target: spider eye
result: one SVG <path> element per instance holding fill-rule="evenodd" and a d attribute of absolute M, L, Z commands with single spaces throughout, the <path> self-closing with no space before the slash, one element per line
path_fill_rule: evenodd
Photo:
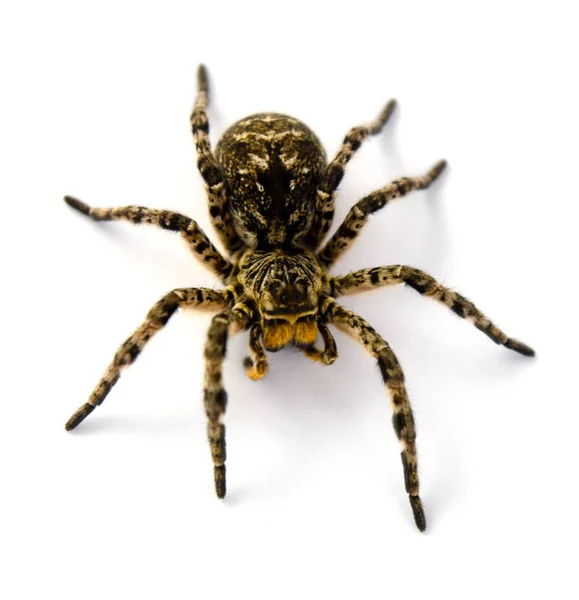
<path fill-rule="evenodd" d="M 287 303 L 288 299 L 288 297 L 286 293 L 283 293 L 280 298 L 281 302 L 283 303 Z"/>
<path fill-rule="evenodd" d="M 279 292 L 281 285 L 280 287 L 280 283 L 273 283 L 270 288 L 271 293 L 276 294 Z"/>

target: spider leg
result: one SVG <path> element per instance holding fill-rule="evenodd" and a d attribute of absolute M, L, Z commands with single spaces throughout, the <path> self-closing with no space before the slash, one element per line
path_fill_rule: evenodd
<path fill-rule="evenodd" d="M 226 294 L 221 292 L 204 288 L 182 288 L 173 291 L 163 297 L 152 307 L 143 323 L 121 346 L 116 353 L 112 362 L 90 396 L 88 401 L 75 412 L 65 425 L 66 430 L 71 430 L 78 426 L 94 409 L 102 403 L 120 377 L 122 370 L 134 362 L 146 344 L 157 332 L 163 328 L 178 307 L 200 307 L 217 310 L 225 305 L 227 300 Z"/>
<path fill-rule="evenodd" d="M 186 242 L 192 252 L 207 266 L 214 272 L 223 277 L 229 273 L 231 265 L 219 252 L 211 242 L 207 236 L 194 220 L 179 213 L 171 211 L 154 209 L 138 206 L 129 206 L 113 208 L 93 208 L 76 198 L 65 195 L 64 200 L 68 205 L 96 221 L 124 220 L 136 224 L 150 224 L 168 230 L 179 232 Z"/>
<path fill-rule="evenodd" d="M 209 211 L 212 222 L 219 235 L 222 242 L 227 250 L 231 254 L 242 247 L 242 243 L 233 226 L 232 218 L 226 207 L 227 203 L 227 196 L 223 178 L 218 164 L 212 151 L 209 136 L 209 122 L 207 112 L 209 90 L 206 66 L 200 65 L 198 69 L 198 93 L 190 120 L 198 157 L 197 164 L 206 186 L 209 204 Z"/>
<path fill-rule="evenodd" d="M 343 177 L 346 165 L 367 137 L 380 133 L 387 122 L 395 107 L 395 100 L 390 100 L 385 106 L 377 118 L 372 122 L 365 125 L 353 127 L 346 135 L 338 152 L 326 169 L 317 191 L 317 203 L 316 212 L 312 226 L 305 239 L 306 246 L 313 248 L 317 248 L 330 227 L 333 219 L 335 199 L 335 192 Z"/>
<path fill-rule="evenodd" d="M 207 431 L 214 468 L 214 481 L 216 493 L 219 498 L 224 498 L 226 494 L 226 471 L 225 466 L 226 454 L 225 425 L 222 423 L 227 403 L 227 393 L 223 387 L 222 374 L 222 367 L 226 352 L 227 341 L 230 327 L 235 322 L 246 328 L 250 320 L 249 309 L 240 302 L 230 310 L 226 310 L 214 316 L 208 331 L 205 352 L 204 405 L 208 423 Z"/>
<path fill-rule="evenodd" d="M 315 345 L 308 346 L 303 349 L 304 354 L 310 359 L 325 365 L 332 365 L 338 357 L 337 346 L 334 338 L 328 327 L 323 322 L 318 322 L 318 329 L 322 337 L 324 344 L 324 350 L 319 350 Z"/>
<path fill-rule="evenodd" d="M 329 307 L 327 314 L 329 321 L 360 342 L 367 351 L 377 360 L 384 382 L 389 394 L 394 414 L 392 418 L 393 427 L 401 445 L 401 455 L 404 472 L 405 487 L 408 494 L 416 525 L 420 531 L 424 531 L 426 527 L 425 515 L 419 495 L 419 484 L 417 467 L 416 436 L 414 421 L 411 407 L 404 382 L 404 376 L 395 354 L 385 340 L 363 319 L 351 311 L 333 302 Z"/>
<path fill-rule="evenodd" d="M 497 327 L 470 301 L 461 295 L 443 286 L 427 273 L 411 267 L 400 265 L 389 266 L 360 270 L 341 277 L 334 277 L 333 282 L 336 296 L 352 294 L 384 285 L 404 283 L 422 295 L 438 301 L 444 304 L 460 317 L 469 320 L 481 331 L 496 343 L 527 356 L 534 356 L 534 350 L 522 343 L 509 337 Z"/>
<path fill-rule="evenodd" d="M 446 166 L 446 161 L 439 161 L 423 177 L 397 179 L 384 187 L 371 193 L 355 204 L 349 212 L 342 224 L 318 254 L 319 261 L 328 268 L 347 250 L 359 233 L 363 226 L 367 222 L 369 215 L 384 207 L 387 203 L 396 198 L 403 196 L 412 191 L 426 189 L 435 181 Z"/>
<path fill-rule="evenodd" d="M 250 329 L 249 344 L 251 355 L 245 358 L 243 363 L 247 376 L 254 381 L 258 380 L 265 376 L 268 370 L 268 362 L 266 354 L 260 339 L 262 332 L 262 326 L 258 323 L 254 323 Z"/>

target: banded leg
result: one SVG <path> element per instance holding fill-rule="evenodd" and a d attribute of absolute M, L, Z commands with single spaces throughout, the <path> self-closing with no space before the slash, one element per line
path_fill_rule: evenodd
<path fill-rule="evenodd" d="M 184 288 L 174 290 L 159 300 L 149 312 L 143 324 L 123 343 L 116 353 L 112 362 L 90 396 L 88 402 L 79 408 L 68 421 L 65 426 L 65 430 L 71 430 L 78 426 L 94 409 L 102 403 L 120 377 L 122 370 L 133 363 L 145 345 L 158 331 L 162 329 L 176 310 L 180 307 L 200 307 L 217 310 L 226 304 L 226 296 L 220 292 L 204 288 Z"/>
<path fill-rule="evenodd" d="M 214 468 L 214 481 L 216 493 L 219 498 L 224 498 L 226 493 L 226 483 L 225 462 L 226 458 L 225 427 L 222 421 L 225 412 L 227 401 L 227 396 L 222 383 L 222 364 L 225 356 L 229 325 L 231 321 L 231 314 L 227 312 L 221 312 L 213 318 L 208 334 L 205 350 L 206 365 L 205 370 L 204 397 L 204 405 L 208 423 L 207 431 Z"/>
<path fill-rule="evenodd" d="M 325 365 L 332 365 L 338 357 L 337 346 L 334 338 L 326 324 L 318 322 L 318 329 L 322 337 L 324 344 L 323 350 L 319 350 L 316 346 L 312 345 L 304 348 L 303 351 L 306 356 L 312 360 L 319 362 Z"/>
<path fill-rule="evenodd" d="M 341 277 L 333 278 L 335 296 L 352 294 L 386 285 L 404 283 L 422 295 L 438 301 L 444 304 L 460 317 L 469 320 L 481 331 L 496 343 L 526 356 L 534 356 L 534 350 L 526 345 L 514 339 L 510 338 L 490 321 L 474 304 L 463 296 L 443 286 L 427 273 L 411 267 L 400 265 L 389 266 L 360 270 Z"/>
<path fill-rule="evenodd" d="M 209 124 L 207 112 L 208 100 L 208 80 L 206 68 L 201 64 L 198 69 L 198 93 L 190 120 L 198 157 L 197 160 L 198 168 L 205 182 L 208 195 L 209 211 L 212 222 L 219 235 L 222 242 L 230 254 L 242 247 L 242 243 L 234 229 L 231 216 L 226 208 L 227 198 L 222 175 L 212 151 L 209 136 Z"/>
<path fill-rule="evenodd" d="M 168 230 L 177 231 L 186 242 L 189 248 L 195 255 L 199 259 L 215 273 L 223 277 L 229 273 L 231 265 L 218 251 L 203 231 L 193 219 L 172 211 L 154 209 L 138 206 L 129 206 L 113 208 L 93 208 L 76 198 L 65 195 L 64 200 L 68 205 L 96 221 L 124 220 L 136 224 L 150 224 Z"/>
<path fill-rule="evenodd" d="M 379 210 L 392 200 L 403 196 L 412 191 L 426 189 L 434 182 L 446 166 L 446 161 L 438 161 L 428 172 L 425 176 L 413 178 L 401 178 L 394 181 L 384 187 L 369 194 L 354 205 L 339 228 L 318 255 L 319 260 L 328 268 L 347 250 L 359 233 L 363 226 L 367 222 L 369 215 Z"/>
<path fill-rule="evenodd" d="M 268 362 L 266 354 L 260 339 L 262 334 L 262 328 L 260 324 L 256 323 L 250 328 L 249 344 L 251 355 L 244 359 L 244 365 L 247 376 L 254 381 L 258 380 L 265 376 L 268 370 Z"/>
<path fill-rule="evenodd" d="M 377 360 L 384 382 L 389 394 L 393 410 L 393 426 L 401 445 L 401 455 L 404 472 L 405 487 L 408 494 L 416 525 L 420 531 L 424 531 L 426 527 L 425 516 L 419 494 L 419 486 L 417 466 L 416 437 L 414 421 L 410 403 L 404 383 L 404 376 L 395 354 L 385 340 L 363 319 L 351 311 L 334 303 L 329 308 L 327 315 L 330 321 L 362 344 L 367 351 Z"/>
<path fill-rule="evenodd" d="M 223 420 L 227 403 L 227 393 L 223 387 L 222 374 L 222 367 L 226 352 L 227 341 L 230 327 L 235 322 L 244 327 L 248 325 L 250 314 L 246 306 L 240 303 L 229 310 L 223 311 L 214 317 L 208 331 L 205 352 L 204 406 L 208 422 L 207 430 L 214 470 L 214 478 L 215 490 L 218 498 L 224 498 L 226 494 L 226 472 L 225 468 L 226 454 L 225 427 Z"/>
<path fill-rule="evenodd" d="M 307 246 L 316 249 L 330 228 L 334 214 L 335 192 L 343 177 L 346 165 L 367 137 L 380 133 L 387 122 L 395 107 L 395 100 L 390 100 L 383 109 L 377 118 L 372 122 L 365 125 L 354 127 L 347 133 L 336 156 L 327 167 L 317 192 L 317 201 L 316 212 L 312 226 L 305 240 Z"/>

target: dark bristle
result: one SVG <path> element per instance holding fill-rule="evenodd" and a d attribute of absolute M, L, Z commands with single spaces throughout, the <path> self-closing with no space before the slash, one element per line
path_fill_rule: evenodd
<path fill-rule="evenodd" d="M 504 345 L 508 348 L 528 357 L 535 357 L 535 351 L 528 346 L 518 341 L 513 339 L 509 339 Z"/>
<path fill-rule="evenodd" d="M 426 522 L 425 518 L 424 511 L 420 498 L 417 496 L 409 496 L 410 502 L 412 509 L 414 517 L 415 522 L 418 528 L 422 532 L 424 532 L 426 528 Z"/>
<path fill-rule="evenodd" d="M 225 465 L 219 466 L 214 466 L 214 474 L 215 490 L 218 498 L 223 499 L 226 494 L 226 477 Z"/>
<path fill-rule="evenodd" d="M 84 203 L 78 199 L 74 197 L 70 196 L 64 196 L 64 200 L 68 205 L 82 213 L 88 216 L 90 211 L 90 206 Z"/>
<path fill-rule="evenodd" d="M 396 107 L 396 100 L 394 99 L 390 99 L 384 109 L 382 114 L 382 118 L 385 125 L 386 122 L 390 117 Z"/>
<path fill-rule="evenodd" d="M 65 430 L 69 431 L 77 427 L 88 415 L 92 413 L 95 407 L 87 403 L 86 403 L 78 409 L 67 422 L 65 425 Z"/>
<path fill-rule="evenodd" d="M 197 74 L 198 84 L 199 90 L 207 92 L 208 90 L 208 74 L 205 65 L 201 64 L 198 68 Z"/>
<path fill-rule="evenodd" d="M 435 164 L 433 168 L 431 169 L 430 174 L 433 180 L 437 178 L 447 166 L 447 161 L 445 160 L 440 160 L 439 162 Z"/>

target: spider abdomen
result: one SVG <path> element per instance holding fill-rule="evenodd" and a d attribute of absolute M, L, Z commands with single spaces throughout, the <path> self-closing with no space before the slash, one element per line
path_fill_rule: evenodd
<path fill-rule="evenodd" d="M 226 131 L 216 147 L 216 156 L 222 171 L 226 187 L 230 210 L 237 232 L 250 247 L 264 249 L 287 247 L 309 230 L 315 210 L 317 186 L 326 165 L 326 155 L 316 135 L 306 125 L 291 117 L 273 113 L 259 113 L 240 120 Z"/>

